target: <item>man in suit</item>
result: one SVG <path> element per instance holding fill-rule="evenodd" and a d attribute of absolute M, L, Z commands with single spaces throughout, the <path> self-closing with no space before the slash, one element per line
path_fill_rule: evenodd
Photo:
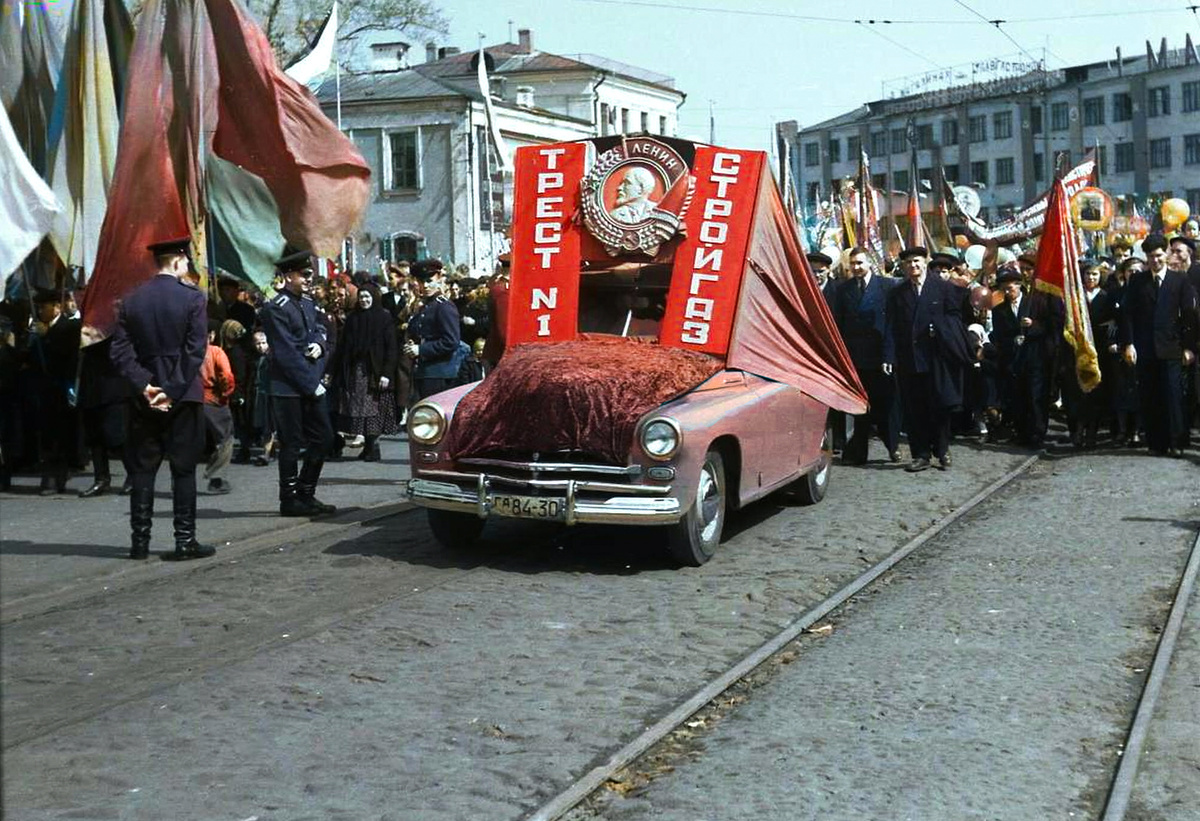
<path fill-rule="evenodd" d="M 806 253 L 806 258 L 813 273 L 817 280 L 818 286 L 826 300 L 831 306 L 835 298 L 840 281 L 832 275 L 832 268 L 833 260 L 828 255 L 818 252 Z"/>
<path fill-rule="evenodd" d="M 59 291 L 38 289 L 32 300 L 37 315 L 30 341 L 31 364 L 37 384 L 38 430 L 39 453 L 42 464 L 41 495 L 47 496 L 64 493 L 68 475 L 68 463 L 75 449 L 77 417 L 75 405 L 76 377 L 81 335 L 81 321 L 64 314 L 62 297 Z"/>
<path fill-rule="evenodd" d="M 855 247 L 849 251 L 847 262 L 850 278 L 839 282 L 832 306 L 834 317 L 860 379 L 867 391 L 869 400 L 868 413 L 854 417 L 853 434 L 843 450 L 842 461 L 848 464 L 864 464 L 867 460 L 870 434 L 874 425 L 887 451 L 890 462 L 898 462 L 899 417 L 894 374 L 884 374 L 884 338 L 887 297 L 896 280 L 876 275 L 865 248 Z"/>
<path fill-rule="evenodd" d="M 461 335 L 460 317 L 457 308 L 444 294 L 445 287 L 444 266 L 438 259 L 422 260 L 411 267 L 412 275 L 422 282 L 424 305 L 409 323 L 404 353 L 417 360 L 414 375 L 417 397 L 424 398 L 453 386 L 457 383 L 458 371 L 463 359 L 460 349 Z"/>
<path fill-rule="evenodd" d="M 1062 300 L 1035 289 L 1027 295 L 1022 288 L 1023 276 L 1019 269 L 1006 267 L 998 274 L 996 287 L 1002 291 L 1005 301 L 992 310 L 992 340 L 997 349 L 1000 378 L 1001 406 L 1005 416 L 1005 423 L 1013 428 L 1019 442 L 1039 451 L 1044 445 L 1051 399 L 1051 377 L 1065 316 Z"/>
<path fill-rule="evenodd" d="M 1152 452 L 1160 454 L 1177 453 L 1183 449 L 1186 437 L 1182 373 L 1194 363 L 1197 344 L 1196 312 L 1198 296 L 1185 275 L 1194 245 L 1187 237 L 1173 237 L 1169 248 L 1164 236 L 1154 234 L 1142 241 L 1148 268 L 1131 277 L 1126 287 L 1120 326 L 1120 339 L 1125 360 L 1136 366 L 1140 401 L 1148 444 Z"/>
<path fill-rule="evenodd" d="M 126 465 L 131 474 L 130 512 L 132 543 L 130 558 L 148 559 L 156 474 L 164 458 L 169 462 L 172 478 L 175 550 L 172 558 L 184 560 L 213 556 L 216 549 L 199 543 L 196 536 L 196 468 L 205 447 L 205 428 L 200 370 L 207 348 L 206 297 L 188 282 L 190 238 L 185 237 L 148 245 L 159 267 L 159 273 L 130 294 L 120 306 L 110 354 L 115 368 L 132 384 L 134 395 L 130 402 L 126 440 Z"/>
<path fill-rule="evenodd" d="M 931 466 L 931 458 L 936 458 L 938 469 L 947 470 L 951 464 L 949 449 L 951 411 L 962 403 L 963 368 L 973 361 L 961 315 L 961 289 L 938 277 L 927 275 L 928 252 L 921 246 L 912 246 L 901 252 L 899 266 L 906 279 L 892 288 L 886 300 L 883 366 L 885 373 L 896 375 L 913 460 L 905 469 L 910 472 L 924 471 Z"/>
<path fill-rule="evenodd" d="M 276 264 L 284 283 L 283 289 L 260 309 L 260 320 L 268 342 L 268 379 L 273 419 L 279 442 L 278 463 L 280 514 L 291 518 L 336 513 L 336 507 L 319 501 L 314 494 L 324 462 L 332 447 L 334 435 L 325 398 L 326 389 L 323 378 L 330 351 L 326 322 L 307 290 L 314 272 L 311 254 L 306 250 L 285 255 Z"/>

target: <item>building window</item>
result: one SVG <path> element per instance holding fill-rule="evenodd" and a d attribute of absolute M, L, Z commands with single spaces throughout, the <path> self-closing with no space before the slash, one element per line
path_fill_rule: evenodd
<path fill-rule="evenodd" d="M 958 123 L 958 119 L 946 119 L 941 122 L 941 133 L 942 137 L 941 142 L 943 146 L 957 145 L 959 140 Z"/>
<path fill-rule="evenodd" d="M 663 135 L 667 135 L 667 117 L 664 115 L 660 115 L 658 119 L 659 121 L 659 134 Z"/>
<path fill-rule="evenodd" d="M 1185 198 L 1189 205 L 1190 213 L 1194 215 L 1200 212 L 1200 189 L 1186 189 L 1185 194 Z"/>
<path fill-rule="evenodd" d="M 608 103 L 600 103 L 600 132 L 603 137 L 610 134 L 610 129 L 613 119 L 613 114 Z"/>
<path fill-rule="evenodd" d="M 885 190 L 887 187 L 887 174 L 873 174 L 871 180 L 872 187 L 878 190 Z"/>
<path fill-rule="evenodd" d="M 1131 120 L 1133 112 L 1132 98 L 1130 94 L 1125 92 L 1112 94 L 1112 118 L 1113 122 L 1123 122 Z"/>
<path fill-rule="evenodd" d="M 512 182 L 510 174 L 506 187 L 505 173 L 496 155 L 485 127 L 479 125 L 476 129 L 478 196 L 480 207 L 481 225 L 486 228 L 509 226 L 510 209 L 506 207 L 506 193 L 508 204 L 512 201 Z"/>
<path fill-rule="evenodd" d="M 1051 116 L 1050 131 L 1060 131 L 1067 130 L 1069 126 L 1069 104 L 1066 102 L 1051 103 Z"/>
<path fill-rule="evenodd" d="M 819 143 L 815 142 L 808 142 L 804 144 L 804 160 L 805 166 L 812 167 L 820 164 Z"/>
<path fill-rule="evenodd" d="M 1034 170 L 1034 181 L 1039 183 L 1045 181 L 1045 158 L 1043 153 L 1035 152 L 1032 159 Z"/>
<path fill-rule="evenodd" d="M 888 132 L 875 132 L 870 135 L 870 154 L 873 156 L 882 156 L 888 153 Z"/>
<path fill-rule="evenodd" d="M 1182 112 L 1189 113 L 1200 111 L 1200 80 L 1182 83 Z"/>
<path fill-rule="evenodd" d="M 932 168 L 925 167 L 927 168 L 920 168 L 918 171 L 917 185 L 919 188 L 924 187 L 932 188 L 934 177 Z"/>
<path fill-rule="evenodd" d="M 986 115 L 968 117 L 968 136 L 971 143 L 983 142 L 987 140 Z"/>
<path fill-rule="evenodd" d="M 1104 97 L 1094 97 L 1083 100 L 1084 120 L 1084 126 L 1097 126 L 1105 124 Z"/>
<path fill-rule="evenodd" d="M 933 126 L 930 124 L 917 125 L 917 149 L 930 149 L 934 146 L 933 131 Z"/>
<path fill-rule="evenodd" d="M 1169 86 L 1161 86 L 1148 89 L 1148 117 L 1154 117 L 1170 115 L 1170 105 Z"/>
<path fill-rule="evenodd" d="M 904 191 L 908 191 L 910 184 L 910 175 L 908 170 L 898 170 L 893 173 L 893 184 L 894 190 Z"/>
<path fill-rule="evenodd" d="M 974 183 L 986 185 L 988 181 L 988 165 L 987 161 L 978 161 L 970 163 L 971 177 L 971 182 Z"/>
<path fill-rule="evenodd" d="M 413 262 L 428 257 L 424 238 L 415 234 L 407 232 L 390 235 L 379 240 L 379 254 L 381 259 L 386 262 L 395 262 L 404 261 Z"/>
<path fill-rule="evenodd" d="M 1149 141 L 1150 162 L 1149 161 L 1150 168 L 1155 169 L 1170 168 L 1171 164 L 1171 141 L 1169 137 L 1167 138 L 1155 139 Z"/>
<path fill-rule="evenodd" d="M 1107 146 L 1102 145 L 1098 147 L 1097 160 L 1097 165 L 1100 175 L 1102 176 L 1108 173 L 1107 154 Z"/>
<path fill-rule="evenodd" d="M 817 203 L 820 196 L 820 183 L 818 180 L 813 182 L 809 182 L 806 187 L 807 191 L 807 202 L 812 203 Z"/>
<path fill-rule="evenodd" d="M 1135 163 L 1134 156 L 1134 145 L 1132 142 L 1116 143 L 1114 147 L 1115 153 L 1115 173 L 1125 173 L 1133 171 Z"/>
<path fill-rule="evenodd" d="M 1014 158 L 999 158 L 995 160 L 995 176 L 997 185 L 1012 185 L 1015 179 L 1014 168 Z"/>
<path fill-rule="evenodd" d="M 847 137 L 846 147 L 846 159 L 852 161 L 858 161 L 861 154 L 861 138 L 856 135 Z"/>
<path fill-rule="evenodd" d="M 957 184 L 960 177 L 960 165 L 958 163 L 943 166 L 943 175 L 945 180 L 952 185 Z"/>
<path fill-rule="evenodd" d="M 1032 134 L 1041 134 L 1043 131 L 1043 110 L 1041 106 L 1032 106 L 1030 109 L 1030 128 Z"/>
<path fill-rule="evenodd" d="M 896 154 L 905 152 L 907 148 L 906 130 L 903 128 L 894 128 L 890 130 L 890 141 L 891 153 Z"/>
<path fill-rule="evenodd" d="M 626 134 L 629 132 L 629 110 L 625 108 L 620 108 L 620 134 Z"/>
<path fill-rule="evenodd" d="M 384 184 L 387 191 L 416 190 L 421 188 L 421 166 L 420 133 L 419 129 L 395 131 L 386 134 L 389 163 L 387 163 Z"/>
<path fill-rule="evenodd" d="M 1200 134 L 1190 134 L 1184 136 L 1184 165 L 1195 165 L 1200 164 Z"/>
<path fill-rule="evenodd" d="M 837 163 L 841 161 L 841 141 L 837 138 L 830 138 L 828 142 L 828 150 L 831 163 Z"/>
<path fill-rule="evenodd" d="M 640 130 L 645 133 L 649 133 L 649 112 L 641 112 L 640 117 Z"/>
<path fill-rule="evenodd" d="M 1002 139 L 1011 138 L 1013 130 L 1012 125 L 1012 111 L 1002 111 L 993 114 L 993 139 Z"/>

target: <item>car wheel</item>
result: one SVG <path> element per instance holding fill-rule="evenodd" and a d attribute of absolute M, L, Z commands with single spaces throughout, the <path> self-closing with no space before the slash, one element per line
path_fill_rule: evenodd
<path fill-rule="evenodd" d="M 726 478 L 721 454 L 714 449 L 707 453 L 698 478 L 695 499 L 681 520 L 670 527 L 667 545 L 671 556 L 680 564 L 686 566 L 700 566 L 711 558 L 719 545 L 726 514 Z"/>
<path fill-rule="evenodd" d="M 428 508 L 427 513 L 429 526 L 435 538 L 443 547 L 451 549 L 462 549 L 471 547 L 478 539 L 486 521 L 475 514 Z"/>
<path fill-rule="evenodd" d="M 826 428 L 821 444 L 821 457 L 819 463 L 811 470 L 795 482 L 795 491 L 797 496 L 802 504 L 815 504 L 821 501 L 825 496 L 830 482 L 833 456 L 832 445 L 833 437 L 832 428 Z"/>

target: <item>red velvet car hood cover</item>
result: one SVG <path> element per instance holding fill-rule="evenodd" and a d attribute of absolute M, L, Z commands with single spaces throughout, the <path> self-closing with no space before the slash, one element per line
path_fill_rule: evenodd
<path fill-rule="evenodd" d="M 526 344 L 510 350 L 484 382 L 460 400 L 451 423 L 446 447 L 451 458 L 490 456 L 527 458 L 531 452 L 580 451 L 614 464 L 626 464 L 638 420 L 651 409 L 696 386 L 724 367 L 719 359 L 700 353 L 662 347 L 656 344 L 627 338 L 599 336 L 568 342 Z"/>

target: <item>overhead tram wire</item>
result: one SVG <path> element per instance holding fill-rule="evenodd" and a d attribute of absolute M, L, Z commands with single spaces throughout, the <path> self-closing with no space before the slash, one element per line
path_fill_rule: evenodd
<path fill-rule="evenodd" d="M 929 63 L 940 70 L 946 68 L 932 59 L 915 51 L 902 43 L 884 34 L 873 26 L 861 21 L 855 21 L 865 29 L 873 33 L 908 53 L 916 57 Z"/>
<path fill-rule="evenodd" d="M 1007 25 L 1029 23 L 1058 22 L 1111 17 L 1112 12 L 1096 12 L 1054 16 L 1019 18 L 994 21 L 980 15 L 981 21 L 963 20 L 920 19 L 848 18 L 842 18 L 722 7 L 676 4 L 651 0 L 579 0 L 585 2 L 613 5 L 645 7 L 681 11 L 692 11 L 763 17 L 804 21 L 849 24 L 888 25 L 978 25 L 982 23 L 999 28 L 999 24 Z M 1196 15 L 1200 5 L 1174 5 L 1167 7 L 1122 10 L 1122 16 L 1166 13 L 1180 11 L 1191 11 Z"/>
<path fill-rule="evenodd" d="M 1037 62 L 1036 58 L 1023 46 L 1005 30 L 1002 27 L 1007 21 L 1000 19 L 990 20 L 982 14 L 970 6 L 963 0 L 954 0 L 957 4 L 993 27 L 1001 33 L 1032 61 Z"/>

